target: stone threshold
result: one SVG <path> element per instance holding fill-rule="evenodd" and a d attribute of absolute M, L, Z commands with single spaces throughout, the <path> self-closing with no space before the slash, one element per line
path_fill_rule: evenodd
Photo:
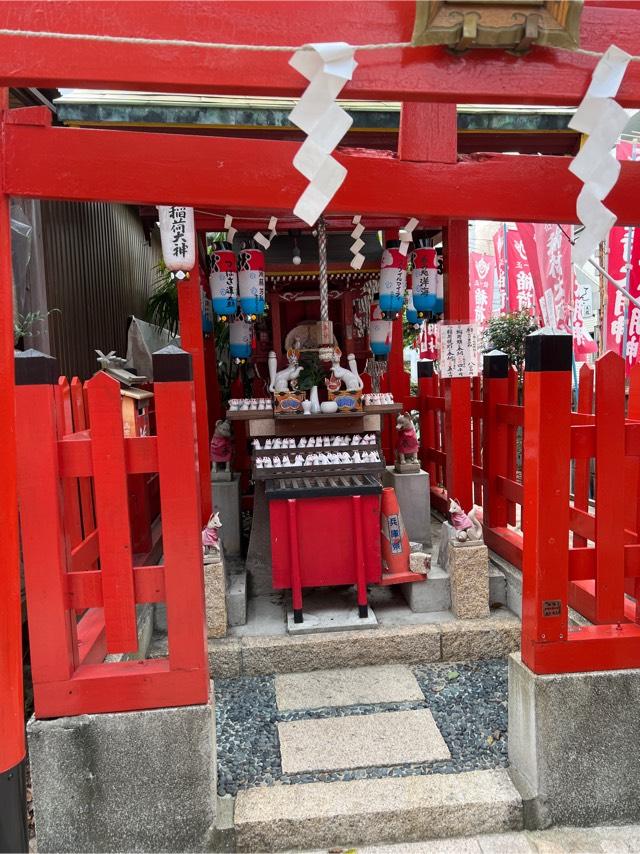
<path fill-rule="evenodd" d="M 235 805 L 235 842 L 237 851 L 281 851 L 317 847 L 350 847 L 355 845 L 459 837 L 485 833 L 499 833 L 522 829 L 522 802 L 505 769 L 428 776 L 252 788 L 238 793 Z"/>
<path fill-rule="evenodd" d="M 386 627 L 367 632 L 332 632 L 292 637 L 279 635 L 230 637 L 210 640 L 208 645 L 211 676 L 220 678 L 302 672 L 338 668 L 399 663 L 412 665 L 441 662 L 503 658 L 520 648 L 521 621 L 513 614 L 503 609 L 495 612 L 489 618 L 476 620 L 453 620 L 444 623 Z"/>

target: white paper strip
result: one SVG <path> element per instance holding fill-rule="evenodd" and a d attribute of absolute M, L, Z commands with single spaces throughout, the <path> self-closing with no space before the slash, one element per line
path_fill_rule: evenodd
<path fill-rule="evenodd" d="M 399 250 L 401 254 L 406 256 L 409 246 L 413 239 L 413 232 L 419 223 L 419 220 L 415 218 L 411 218 L 407 223 L 404 228 L 399 229 L 398 235 L 400 242 Z"/>
<path fill-rule="evenodd" d="M 227 241 L 232 244 L 235 236 L 237 234 L 237 230 L 232 226 L 233 218 L 232 216 L 227 214 L 224 220 L 224 228 L 227 233 Z"/>
<path fill-rule="evenodd" d="M 612 150 L 629 118 L 625 110 L 613 100 L 619 88 L 631 56 L 612 44 L 594 70 L 586 95 L 568 125 L 574 130 L 589 135 L 587 140 L 569 166 L 570 171 L 585 184 L 578 195 L 576 210 L 577 216 L 585 227 L 572 249 L 572 261 L 580 266 L 587 261 L 615 223 L 616 217 L 603 203 L 603 199 L 607 196 L 617 181 L 621 168 Z"/>
<path fill-rule="evenodd" d="M 361 238 L 361 236 L 365 229 L 364 225 L 361 222 L 361 215 L 355 215 L 352 220 L 355 227 L 351 233 L 351 237 L 354 238 L 354 243 L 351 245 L 350 250 L 354 257 L 351 259 L 350 266 L 354 269 L 361 269 L 365 259 L 365 256 L 361 254 L 360 250 L 364 247 L 365 243 Z"/>
<path fill-rule="evenodd" d="M 314 224 L 325 209 L 345 179 L 347 170 L 330 155 L 350 127 L 353 120 L 334 100 L 352 75 L 357 65 L 354 56 L 355 48 L 343 42 L 308 44 L 297 50 L 290 60 L 290 65 L 310 81 L 308 86 L 289 116 L 290 121 L 306 133 L 307 138 L 294 157 L 293 166 L 311 182 L 300 197 L 294 209 L 294 214 L 310 225 Z"/>
<path fill-rule="evenodd" d="M 277 218 L 272 216 L 269 221 L 268 227 L 269 233 L 268 237 L 264 236 L 261 232 L 256 232 L 253 237 L 254 241 L 261 245 L 266 250 L 270 248 L 271 243 L 277 234 L 276 225 L 277 227 Z"/>

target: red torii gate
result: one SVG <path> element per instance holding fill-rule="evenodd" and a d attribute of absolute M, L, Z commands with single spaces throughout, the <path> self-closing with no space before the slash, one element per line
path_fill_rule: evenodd
<path fill-rule="evenodd" d="M 361 51 L 358 56 L 359 67 L 343 96 L 366 100 L 388 99 L 403 101 L 398 158 L 382 158 L 355 151 L 336 155 L 348 170 L 348 178 L 329 206 L 329 212 L 404 215 L 444 221 L 446 317 L 460 321 L 468 318 L 467 219 L 574 222 L 579 182 L 568 171 L 567 158 L 490 155 L 456 158 L 456 103 L 577 105 L 585 92 L 596 60 L 588 56 L 538 47 L 522 58 L 487 49 L 455 57 L 441 47 Z M 157 204 L 212 205 L 240 210 L 290 213 L 306 182 L 291 166 L 296 143 L 51 127 L 44 108 L 8 110 L 8 89 L 2 89 L 0 105 L 2 203 L 0 207 L 0 473 L 3 539 L 0 545 L 0 681 L 5 693 L 0 709 L 0 791 L 14 792 L 17 770 L 24 757 L 18 521 L 17 514 L 9 196 Z M 228 44 L 271 45 L 343 40 L 355 45 L 409 41 L 413 26 L 414 4 L 393 0 L 366 4 L 355 2 L 309 2 L 297 8 L 286 2 L 135 2 L 69 3 L 55 2 L 7 2 L 0 5 L 0 29 L 31 31 L 32 35 L 0 34 L 0 86 L 19 86 L 104 88 L 231 94 L 299 96 L 305 83 L 287 63 L 288 54 L 154 44 L 67 40 L 40 35 L 45 32 L 199 41 L 213 29 Z M 447 483 L 464 504 L 471 499 L 471 463 L 468 432 L 470 401 L 468 382 L 452 380 L 445 391 L 449 447 Z M 581 47 L 602 52 L 613 42 L 632 54 L 640 40 L 640 13 L 634 8 L 615 8 L 615 4 L 586 3 L 581 23 Z M 199 405 L 200 448 L 205 434 L 203 361 L 195 283 L 183 294 L 183 342 L 192 351 Z M 606 202 L 623 224 L 637 222 L 640 164 L 624 163 L 618 184 Z M 627 107 L 640 107 L 640 67 L 631 63 L 620 89 L 618 102 Z"/>

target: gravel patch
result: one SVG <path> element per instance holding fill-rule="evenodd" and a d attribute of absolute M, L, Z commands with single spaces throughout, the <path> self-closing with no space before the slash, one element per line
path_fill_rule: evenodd
<path fill-rule="evenodd" d="M 418 701 L 282 712 L 277 711 L 273 676 L 245 677 L 216 680 L 216 709 L 218 765 L 218 793 L 235 795 L 238 790 L 252 786 L 419 775 L 489 769 L 507 766 L 507 661 L 498 659 L 473 662 L 420 665 L 411 668 L 424 695 L 424 701 Z M 276 722 L 305 719 L 359 715 L 420 708 L 429 708 L 451 753 L 451 759 L 446 761 L 299 774 L 283 775 Z"/>

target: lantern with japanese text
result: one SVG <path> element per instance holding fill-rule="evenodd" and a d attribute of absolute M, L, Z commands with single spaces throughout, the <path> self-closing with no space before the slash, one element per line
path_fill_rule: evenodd
<path fill-rule="evenodd" d="M 437 301 L 437 288 L 438 262 L 436 249 L 422 247 L 415 249 L 412 255 L 413 268 L 412 277 L 413 304 L 419 318 L 423 318 L 430 312 L 435 312 Z"/>
<path fill-rule="evenodd" d="M 443 249 L 439 246 L 436 250 L 436 303 L 432 313 L 437 315 L 443 313 L 444 309 L 444 288 L 443 265 Z"/>
<path fill-rule="evenodd" d="M 238 278 L 236 258 L 229 243 L 224 243 L 221 248 L 215 248 L 211 255 L 211 272 L 209 278 L 209 283 L 214 313 L 224 319 L 235 314 L 237 308 Z"/>
<path fill-rule="evenodd" d="M 385 356 L 390 352 L 392 339 L 392 321 L 384 317 L 379 304 L 376 302 L 371 304 L 369 330 L 369 340 L 370 348 L 375 356 Z"/>
<path fill-rule="evenodd" d="M 231 321 L 229 329 L 230 355 L 235 359 L 241 362 L 245 361 L 250 357 L 252 350 L 253 329 L 251 323 L 241 319 L 236 318 Z"/>
<path fill-rule="evenodd" d="M 248 318 L 255 319 L 263 314 L 265 309 L 265 256 L 262 250 L 255 248 L 248 248 L 240 251 L 238 258 L 238 284 L 241 310 Z"/>
<path fill-rule="evenodd" d="M 412 273 L 407 273 L 407 292 L 406 315 L 407 322 L 413 325 L 420 325 L 421 320 L 415 307 L 413 299 L 412 278 Z"/>
<path fill-rule="evenodd" d="M 159 222 L 162 251 L 164 263 L 172 278 L 184 279 L 189 277 L 189 272 L 196 264 L 194 211 L 192 207 L 174 206 L 158 206 Z"/>
<path fill-rule="evenodd" d="M 408 259 L 406 254 L 403 255 L 399 248 L 399 241 L 387 241 L 387 247 L 382 255 L 379 283 L 379 307 L 384 317 L 396 318 L 403 308 L 406 288 L 407 265 Z"/>

